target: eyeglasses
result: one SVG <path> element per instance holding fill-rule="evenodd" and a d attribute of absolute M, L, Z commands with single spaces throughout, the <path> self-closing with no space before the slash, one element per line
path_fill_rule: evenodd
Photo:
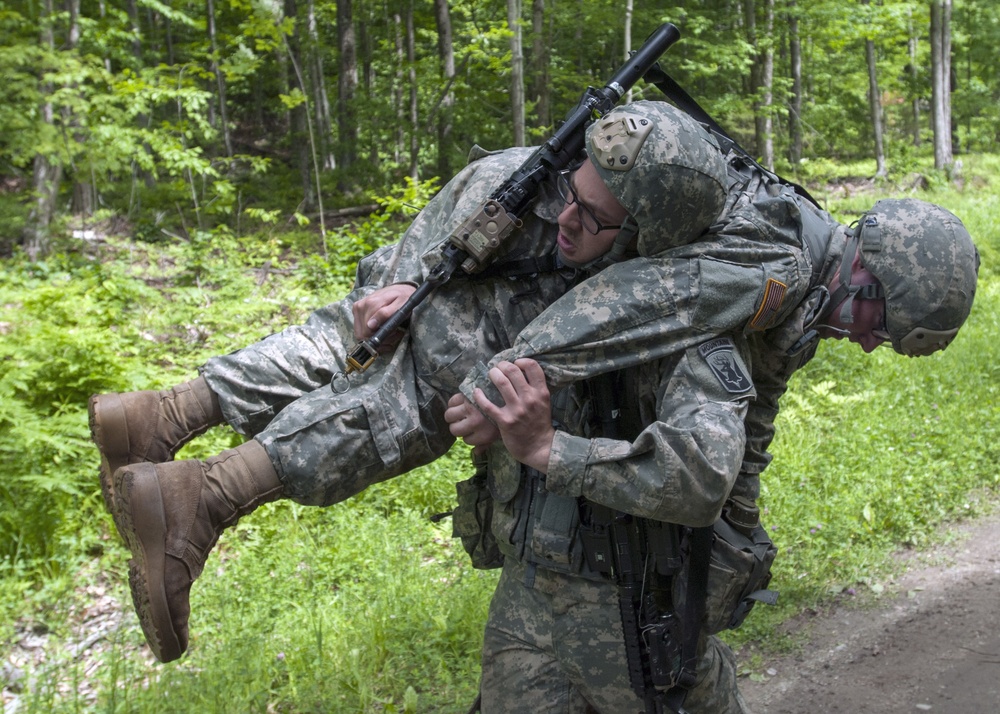
<path fill-rule="evenodd" d="M 595 235 L 605 230 L 620 229 L 623 225 L 604 225 L 597 218 L 592 209 L 581 202 L 571 184 L 569 178 L 572 171 L 563 171 L 558 174 L 556 184 L 557 190 L 560 196 L 567 205 L 576 204 L 581 224 L 588 232 Z"/>

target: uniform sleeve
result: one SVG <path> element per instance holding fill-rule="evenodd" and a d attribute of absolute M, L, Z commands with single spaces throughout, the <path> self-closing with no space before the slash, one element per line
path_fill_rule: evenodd
<path fill-rule="evenodd" d="M 775 420 L 779 411 L 779 400 L 786 392 L 791 375 L 803 366 L 815 355 L 818 338 L 804 338 L 807 328 L 804 318 L 816 312 L 808 305 L 803 305 L 784 324 L 768 332 L 751 335 L 748 340 L 751 357 L 752 371 L 751 375 L 756 389 L 756 398 L 747 415 L 747 446 L 742 469 L 745 475 L 756 476 L 766 468 L 772 458 L 768 450 L 775 434 Z M 751 498 L 757 498 L 759 487 L 739 494 Z M 816 320 L 809 318 L 810 325 Z"/>
<path fill-rule="evenodd" d="M 488 377 L 489 369 L 501 360 L 532 358 L 540 363 L 552 390 L 606 372 L 630 368 L 673 355 L 708 339 L 734 331 L 765 329 L 783 320 L 801 298 L 810 280 L 810 266 L 801 252 L 784 245 L 768 246 L 742 240 L 736 250 L 731 239 L 721 238 L 668 252 L 663 258 L 636 258 L 611 266 L 573 288 L 521 331 L 512 348 L 476 366 L 461 388 L 469 399 L 477 386 L 497 404 L 503 403 Z"/>
<path fill-rule="evenodd" d="M 558 432 L 553 443 L 546 480 L 547 490 L 565 496 L 585 498 L 634 515 L 691 526 L 708 526 L 716 520 L 739 472 L 746 440 L 743 420 L 755 391 L 745 362 L 733 339 L 719 338 L 687 350 L 670 374 L 661 374 L 656 389 L 656 418 L 632 442 L 602 438 L 589 439 Z"/>

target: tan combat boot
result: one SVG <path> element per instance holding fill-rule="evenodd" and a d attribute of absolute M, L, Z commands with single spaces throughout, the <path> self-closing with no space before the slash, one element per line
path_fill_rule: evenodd
<path fill-rule="evenodd" d="M 250 513 L 262 504 L 282 497 L 282 486 L 264 447 L 257 441 L 251 440 L 204 462 L 189 460 L 160 464 L 144 463 L 125 466 L 115 473 L 115 516 L 117 525 L 131 552 L 129 579 L 133 602 L 147 641 L 157 659 L 166 663 L 180 657 L 188 646 L 189 590 L 202 571 L 208 555 L 224 529 L 234 525 L 241 516 Z"/>
<path fill-rule="evenodd" d="M 172 460 L 175 454 L 183 445 L 209 428 L 224 422 L 218 398 L 202 376 L 167 390 L 101 394 L 92 396 L 88 406 L 92 439 L 101 453 L 100 480 L 102 492 L 107 509 L 113 513 L 113 474 L 124 465 L 143 462 L 160 463 Z"/>

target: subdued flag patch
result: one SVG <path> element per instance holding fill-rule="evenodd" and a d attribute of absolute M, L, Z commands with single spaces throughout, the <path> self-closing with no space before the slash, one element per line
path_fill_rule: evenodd
<path fill-rule="evenodd" d="M 768 278 L 766 282 L 761 303 L 756 313 L 749 323 L 750 330 L 763 330 L 769 328 L 775 316 L 779 311 L 787 291 L 787 285 L 772 278 Z"/>

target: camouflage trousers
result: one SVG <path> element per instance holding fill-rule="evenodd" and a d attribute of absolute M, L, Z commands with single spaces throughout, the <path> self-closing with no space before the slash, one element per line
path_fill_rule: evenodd
<path fill-rule="evenodd" d="M 346 353 L 355 343 L 351 305 L 374 288 L 358 288 L 343 300 L 315 311 L 303 325 L 292 327 L 229 355 L 210 359 L 200 371 L 219 398 L 226 421 L 240 433 L 256 438 L 267 450 L 289 498 L 308 505 L 332 505 L 370 486 L 430 462 L 444 454 L 454 441 L 442 416 L 449 398 L 458 391 L 458 384 L 476 362 L 509 346 L 517 332 L 568 288 L 564 274 L 552 273 L 517 279 L 455 280 L 437 291 L 415 311 L 407 335 L 393 353 L 381 356 L 366 372 L 343 377 Z"/>
<path fill-rule="evenodd" d="M 644 705 L 630 686 L 616 586 L 609 582 L 597 582 L 539 569 L 535 571 L 508 558 L 491 603 L 484 638 L 481 685 L 483 714 L 534 714 L 539 711 L 554 714 L 628 714 L 644 712 Z M 751 714 L 738 690 L 734 654 L 715 636 L 706 638 L 705 651 L 699 663 L 697 684 L 688 694 L 684 707 L 692 714 Z M 526 586 L 526 576 L 534 582 Z"/>

